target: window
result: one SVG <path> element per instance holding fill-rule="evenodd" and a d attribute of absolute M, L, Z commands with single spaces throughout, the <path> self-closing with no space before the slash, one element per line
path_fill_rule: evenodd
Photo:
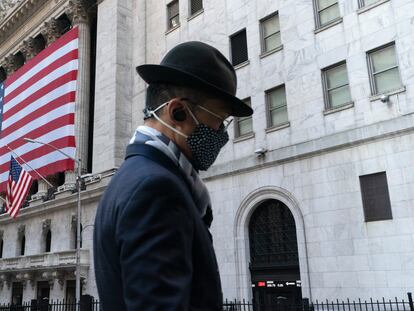
<path fill-rule="evenodd" d="M 382 47 L 367 53 L 368 60 L 368 64 L 370 75 L 371 89 L 372 95 L 381 94 L 390 91 L 395 90 L 402 87 L 397 60 L 396 57 L 395 45 L 393 42 L 392 44 Z"/>
<path fill-rule="evenodd" d="M 260 21 L 261 26 L 261 34 L 262 54 L 276 49 L 281 46 L 281 40 L 279 20 L 279 14 L 274 14 Z"/>
<path fill-rule="evenodd" d="M 243 29 L 243 30 L 235 34 L 230 37 L 231 45 L 231 53 L 232 65 L 235 66 L 244 62 L 248 60 L 247 40 L 246 35 L 246 29 Z"/>
<path fill-rule="evenodd" d="M 179 26 L 180 25 L 179 18 L 179 1 L 177 0 L 175 1 L 173 1 L 167 5 L 167 11 L 168 21 L 167 30 L 169 30 Z"/>
<path fill-rule="evenodd" d="M 282 125 L 288 123 L 287 104 L 285 90 L 285 86 L 283 85 L 266 92 L 266 101 L 268 117 L 268 127 L 272 127 Z"/>
<path fill-rule="evenodd" d="M 368 6 L 379 1 L 380 0 L 359 0 L 359 7 L 361 8 L 367 6 Z"/>
<path fill-rule="evenodd" d="M 0 258 L 3 258 L 3 239 L 0 239 Z"/>
<path fill-rule="evenodd" d="M 51 250 L 51 232 L 49 229 L 46 235 L 45 252 L 50 252 Z"/>
<path fill-rule="evenodd" d="M 235 120 L 235 138 L 239 137 L 252 133 L 253 129 L 252 128 L 252 118 L 251 116 L 248 116 L 244 117 L 236 117 Z M 250 98 L 243 100 L 245 103 L 251 107 L 251 102 Z"/>
<path fill-rule="evenodd" d="M 340 13 L 339 9 L 338 0 L 314 0 L 316 19 L 317 28 L 320 28 L 340 18 Z"/>
<path fill-rule="evenodd" d="M 203 1 L 201 0 L 190 0 L 190 16 L 191 16 L 199 12 L 203 9 Z"/>
<path fill-rule="evenodd" d="M 23 235 L 20 242 L 20 256 L 23 256 L 25 253 L 25 236 Z"/>
<path fill-rule="evenodd" d="M 324 93 L 325 103 L 326 109 L 336 108 L 351 102 L 351 98 L 348 79 L 347 72 L 346 63 L 343 62 L 327 68 L 322 71 L 323 82 L 324 88 Z"/>
<path fill-rule="evenodd" d="M 21 306 L 23 301 L 22 296 L 23 298 L 23 284 L 20 282 L 13 282 L 12 285 L 12 299 L 11 304 Z"/>
<path fill-rule="evenodd" d="M 392 219 L 391 207 L 388 189 L 386 173 L 384 171 L 379 173 L 372 174 L 361 176 L 359 177 L 361 190 L 362 198 L 365 220 L 366 222 L 373 221 Z"/>

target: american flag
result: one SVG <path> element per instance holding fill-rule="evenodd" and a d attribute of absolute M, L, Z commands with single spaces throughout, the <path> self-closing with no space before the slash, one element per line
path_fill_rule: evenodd
<path fill-rule="evenodd" d="M 33 179 L 30 174 L 26 172 L 11 155 L 10 167 L 10 171 L 7 185 L 6 194 L 6 209 L 8 214 L 14 218 L 16 217 L 29 191 L 33 181 Z"/>
<path fill-rule="evenodd" d="M 73 28 L 29 61 L 0 85 L 0 192 L 4 191 L 8 180 L 11 154 L 10 148 L 22 159 L 28 163 L 28 172 L 32 168 L 44 176 L 67 170 L 74 170 L 74 162 L 49 146 L 25 142 L 25 137 L 51 144 L 71 156 L 75 157 L 75 147 L 74 124 L 76 82 L 78 67 L 78 28 Z M 34 172 L 32 177 L 39 178 Z"/>

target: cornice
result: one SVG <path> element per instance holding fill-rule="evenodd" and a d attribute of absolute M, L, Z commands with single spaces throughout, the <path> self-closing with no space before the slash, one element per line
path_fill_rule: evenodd
<path fill-rule="evenodd" d="M 45 3 L 50 0 L 5 0 L 11 2 L 15 2 L 15 4 L 9 11 L 5 11 L 6 15 L 2 18 L 0 18 L 0 42 L 16 30 L 20 26 L 30 17 Z"/>

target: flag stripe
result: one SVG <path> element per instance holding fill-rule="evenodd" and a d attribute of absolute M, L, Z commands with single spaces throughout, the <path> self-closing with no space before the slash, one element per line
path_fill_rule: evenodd
<path fill-rule="evenodd" d="M 31 60 L 28 62 L 11 76 L 7 80 L 6 87 L 10 87 L 10 92 L 16 88 L 16 84 L 20 84 L 26 81 L 42 68 L 46 67 L 46 65 L 63 56 L 69 51 L 74 49 L 78 47 L 78 28 L 76 27 L 71 30 L 59 39 L 43 50 Z"/>
<path fill-rule="evenodd" d="M 70 92 L 72 93 L 67 93 L 47 103 L 29 114 L 22 113 L 23 117 L 18 119 L 7 128 L 3 130 L 2 135 L 6 136 L 10 134 L 14 131 L 33 121 L 34 121 L 52 109 L 60 107 L 74 101 L 75 99 L 75 92 Z"/>
<path fill-rule="evenodd" d="M 51 82 L 41 89 L 34 93 L 30 94 L 20 94 L 22 95 L 19 102 L 11 106 L 7 105 L 4 106 L 3 113 L 4 113 L 3 118 L 4 128 L 6 128 L 10 122 L 8 119 L 15 114 L 20 111 L 24 108 L 37 101 L 43 102 L 49 98 L 49 96 L 56 94 L 58 90 L 62 91 L 66 91 L 66 87 L 75 86 L 77 71 L 71 71 L 61 76 L 57 79 Z"/>
<path fill-rule="evenodd" d="M 39 84 L 42 79 L 47 79 L 51 78 L 53 73 L 58 69 L 62 70 L 62 68 L 69 62 L 77 62 L 76 60 L 78 57 L 78 50 L 72 50 L 66 54 L 62 57 L 56 60 L 50 65 L 46 67 L 41 70 L 28 80 L 20 85 L 6 96 L 5 95 L 5 100 L 8 102 L 15 98 L 18 94 L 26 90 L 33 85 Z"/>

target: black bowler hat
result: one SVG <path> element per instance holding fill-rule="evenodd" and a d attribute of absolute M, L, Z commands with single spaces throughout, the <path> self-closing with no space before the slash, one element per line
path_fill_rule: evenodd
<path fill-rule="evenodd" d="M 136 68 L 138 73 L 148 84 L 157 83 L 167 83 L 177 85 L 199 88 L 213 93 L 230 104 L 233 116 L 249 116 L 254 112 L 246 103 L 235 97 L 237 85 L 237 78 L 233 67 L 223 54 L 213 47 L 205 43 L 194 41 L 190 41 L 178 45 L 168 52 L 159 65 L 151 64 L 141 65 Z"/>

